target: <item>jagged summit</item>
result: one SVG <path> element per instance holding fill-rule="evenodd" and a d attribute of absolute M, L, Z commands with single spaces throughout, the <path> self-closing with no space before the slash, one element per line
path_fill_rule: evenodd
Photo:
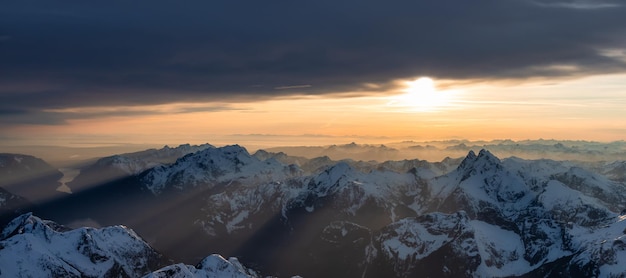
<path fill-rule="evenodd" d="M 489 151 L 485 149 L 481 149 L 478 153 L 478 155 L 472 150 L 470 150 L 466 156 L 461 164 L 467 164 L 471 162 L 486 161 L 494 162 L 495 163 L 499 163 L 501 162 L 499 158 L 494 155 Z"/>
<path fill-rule="evenodd" d="M 479 158 L 483 157 L 487 159 L 495 159 L 499 161 L 499 159 L 489 151 L 485 149 L 481 149 L 479 152 L 478 157 Z"/>
<path fill-rule="evenodd" d="M 473 150 L 470 150 L 466 156 L 459 165 L 458 168 L 464 168 L 462 169 L 469 167 L 475 160 L 477 156 Z"/>
<path fill-rule="evenodd" d="M 522 178 L 517 175 L 515 171 L 511 171 L 504 166 L 502 161 L 488 151 L 483 149 L 477 155 L 471 150 L 457 169 L 446 175 L 433 179 L 432 189 L 434 193 L 433 200 L 439 210 L 450 213 L 460 209 L 468 212 L 473 217 L 482 217 L 486 211 L 498 211 L 498 214 L 509 215 L 516 215 L 528 205 L 534 198 L 530 188 Z"/>
<path fill-rule="evenodd" d="M 487 150 L 484 149 L 480 150 L 477 156 L 474 151 L 469 151 L 468 155 L 465 158 L 458 167 L 457 171 L 463 172 L 463 175 L 467 177 L 467 176 L 477 172 L 482 173 L 489 171 L 498 170 L 503 170 L 502 161 L 490 152 Z"/>
<path fill-rule="evenodd" d="M 173 148 L 168 145 L 164 145 L 162 149 L 163 150 L 176 150 L 174 149 L 183 150 L 194 150 L 200 148 L 202 149 L 207 148 L 214 148 L 214 146 L 210 144 L 207 143 L 199 145 L 192 145 L 188 143 L 184 144 L 180 144 L 179 146 Z"/>
<path fill-rule="evenodd" d="M 472 160 L 476 158 L 476 155 L 474 151 L 472 150 L 471 149 L 466 157 L 466 159 L 472 159 Z"/>

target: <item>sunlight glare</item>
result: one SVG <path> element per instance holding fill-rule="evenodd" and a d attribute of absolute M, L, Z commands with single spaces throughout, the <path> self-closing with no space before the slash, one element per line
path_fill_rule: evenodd
<path fill-rule="evenodd" d="M 408 88 L 406 89 L 407 93 L 419 95 L 420 93 L 425 94 L 431 94 L 436 92 L 434 82 L 431 78 L 427 77 L 421 77 L 415 81 L 411 81 L 407 82 Z"/>
<path fill-rule="evenodd" d="M 433 80 L 428 77 L 421 77 L 413 81 L 405 82 L 406 88 L 403 90 L 404 94 L 392 97 L 392 98 L 388 105 L 394 107 L 401 107 L 413 112 L 432 112 L 441 110 L 442 108 L 450 103 L 450 93 L 443 91 L 438 91 Z"/>

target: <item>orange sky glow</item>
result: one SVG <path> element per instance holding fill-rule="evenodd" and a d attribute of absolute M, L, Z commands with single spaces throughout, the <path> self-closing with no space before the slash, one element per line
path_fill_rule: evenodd
<path fill-rule="evenodd" d="M 70 145 L 74 142 L 89 143 L 131 143 L 148 144 L 211 143 L 216 145 L 237 143 L 264 146 L 289 145 L 319 145 L 354 141 L 362 143 L 382 143 L 403 140 L 438 140 L 458 138 L 479 140 L 502 139 L 568 139 L 606 141 L 626 139 L 626 91 L 626 77 L 622 75 L 606 75 L 554 82 L 536 81 L 509 83 L 480 82 L 457 84 L 452 80 L 434 80 L 426 78 L 396 81 L 397 87 L 387 92 L 360 92 L 351 96 L 307 96 L 224 103 L 178 103 L 150 106 L 71 108 L 51 112 L 78 113 L 91 113 L 108 112 L 107 116 L 71 120 L 61 125 L 20 125 L 9 132 L 30 137 L 12 144 Z M 124 116 L 129 112 L 138 112 L 130 116 Z"/>

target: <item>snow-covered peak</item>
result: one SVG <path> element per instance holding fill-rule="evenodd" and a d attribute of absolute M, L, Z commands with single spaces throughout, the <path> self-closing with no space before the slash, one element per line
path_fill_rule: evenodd
<path fill-rule="evenodd" d="M 472 160 L 476 159 L 477 156 L 476 155 L 474 151 L 472 150 L 470 150 L 467 155 L 466 158 L 467 159 Z"/>
<path fill-rule="evenodd" d="M 33 234 L 38 233 L 46 234 L 55 230 L 53 228 L 61 227 L 52 222 L 45 221 L 37 217 L 32 215 L 32 213 L 28 213 L 21 215 L 14 219 L 6 225 L 0 234 L 0 240 L 4 240 L 12 236 L 18 234 L 29 233 Z"/>
<path fill-rule="evenodd" d="M 466 156 L 460 164 L 458 168 L 465 168 L 472 164 L 475 160 L 477 156 L 473 150 L 470 150 Z"/>
<path fill-rule="evenodd" d="M 161 256 L 155 251 L 134 232 L 123 226 L 116 226 L 99 229 L 89 228 L 82 228 L 71 230 L 54 222 L 42 220 L 29 213 L 16 218 L 8 224 L 2 233 L 0 244 L 0 268 L 2 276 L 12 277 L 137 277 L 149 271 L 160 263 Z"/>
<path fill-rule="evenodd" d="M 131 153 L 120 154 L 101 158 L 95 163 L 80 170 L 80 174 L 67 183 L 73 192 L 78 192 L 82 190 L 127 177 L 137 175 L 147 170 L 160 165 L 169 165 L 185 155 L 209 148 L 215 148 L 208 144 L 193 146 L 186 144 L 173 148 L 166 146 L 160 149 L 152 149 Z"/>
<path fill-rule="evenodd" d="M 477 158 L 481 159 L 480 158 L 492 161 L 497 161 L 499 164 L 500 160 L 499 158 L 498 158 L 489 151 L 485 149 L 481 149 L 477 157 Z"/>
<path fill-rule="evenodd" d="M 131 160 L 130 158 L 120 155 L 114 155 L 112 156 L 106 157 L 99 159 L 96 163 L 96 165 L 100 166 L 104 166 L 117 163 L 126 163 L 126 162 Z"/>
<path fill-rule="evenodd" d="M 504 166 L 502 161 L 486 150 L 481 150 L 477 156 L 471 151 L 457 169 L 446 175 L 431 180 L 433 196 L 432 200 L 436 203 L 438 208 L 446 212 L 452 212 L 460 209 L 465 210 L 474 217 L 489 207 L 501 212 L 505 215 L 515 215 L 532 201 L 534 196 L 526 183 L 515 171 L 511 171 Z"/>
<path fill-rule="evenodd" d="M 193 145 L 195 146 L 193 146 L 189 144 L 182 144 L 175 148 L 173 148 L 173 150 L 177 150 L 181 152 L 189 152 L 189 153 L 204 149 L 209 148 L 213 148 L 215 147 L 209 144 Z M 168 149 L 166 145 L 163 149 Z M 168 148 L 171 150 L 172 150 L 172 148 Z"/>
<path fill-rule="evenodd" d="M 246 268 L 241 264 L 237 258 L 231 257 L 227 260 L 221 256 L 216 254 L 214 254 L 205 258 L 198 264 L 198 268 L 207 271 L 211 271 L 216 272 L 220 271 L 224 275 L 232 275 L 232 277 L 256 277 L 256 273 Z"/>
<path fill-rule="evenodd" d="M 317 176 L 315 180 L 323 180 L 328 181 L 331 183 L 336 183 L 336 181 L 348 172 L 353 170 L 351 166 L 347 163 L 342 161 L 334 165 L 335 166 L 330 167 L 319 175 Z"/>
<path fill-rule="evenodd" d="M 159 163 L 147 160 L 137 159 L 121 155 L 113 155 L 115 156 L 106 157 L 98 160 L 95 165 L 97 167 L 112 167 L 120 170 L 128 175 L 136 175 L 142 172 L 147 169 L 155 166 L 161 164 Z"/>
<path fill-rule="evenodd" d="M 172 148 L 167 145 L 160 149 L 151 149 L 139 152 L 115 155 L 101 159 L 104 166 L 113 164 L 123 170 L 125 165 L 131 169 L 136 167 L 136 170 L 132 170 L 132 174 L 137 174 L 147 169 L 160 164 L 168 164 L 173 162 L 177 159 L 186 155 L 207 149 L 215 148 L 210 144 L 196 145 L 184 144 L 177 147 Z"/>
<path fill-rule="evenodd" d="M 353 181 L 348 177 L 355 171 L 346 162 L 340 162 L 335 165 L 328 168 L 324 171 L 312 179 L 309 185 L 309 189 L 313 190 L 318 195 L 316 196 L 321 197 L 326 196 L 330 194 L 334 191 L 343 186 L 347 183 Z"/>
<path fill-rule="evenodd" d="M 246 182 L 255 184 L 267 182 L 280 181 L 288 177 L 301 174 L 296 165 L 285 165 L 275 159 L 269 159 L 262 161 L 248 153 L 246 149 L 237 145 L 218 148 L 210 148 L 184 156 L 171 165 L 164 165 L 153 168 L 146 175 L 141 178 L 143 185 L 155 194 L 158 194 L 167 188 L 181 189 L 203 185 L 210 187 L 223 183 L 229 184 L 235 181 Z"/>
<path fill-rule="evenodd" d="M 186 144 L 182 144 L 177 147 L 172 148 L 167 145 L 160 149 L 150 149 L 142 151 L 131 153 L 122 154 L 122 156 L 131 157 L 137 159 L 149 160 L 170 159 L 174 158 L 175 159 L 182 156 L 186 154 L 192 153 L 203 150 L 209 148 L 213 148 L 215 147 L 209 144 L 195 145 Z M 166 162 L 165 160 L 160 162 Z"/>
<path fill-rule="evenodd" d="M 190 154 L 180 159 L 175 163 L 180 164 L 178 163 L 192 162 L 201 163 L 207 165 L 225 165 L 238 166 L 253 163 L 251 162 L 260 161 L 248 153 L 248 152 L 245 148 L 238 145 L 231 145 L 218 148 L 211 148 L 192 154 Z"/>
<path fill-rule="evenodd" d="M 484 149 L 482 149 L 477 156 L 473 151 L 470 151 L 466 157 L 458 168 L 466 173 L 469 171 L 475 171 L 484 172 L 492 170 L 500 170 L 502 167 L 500 159 L 498 158 L 488 151 Z"/>
<path fill-rule="evenodd" d="M 259 277 L 257 273 L 252 270 L 245 267 L 239 262 L 237 258 L 232 257 L 227 260 L 216 253 L 205 258 L 195 267 L 190 265 L 180 264 L 171 265 L 163 268 L 144 276 L 144 278 L 163 278 L 167 277 L 186 278 L 213 278 L 218 277 L 241 278 L 248 278 Z"/>

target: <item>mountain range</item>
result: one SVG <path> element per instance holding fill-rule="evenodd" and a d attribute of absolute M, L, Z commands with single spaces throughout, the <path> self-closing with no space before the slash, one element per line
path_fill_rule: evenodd
<path fill-rule="evenodd" d="M 99 230 L 81 227 L 80 223 L 90 223 L 94 226 L 114 226 L 122 224 L 130 227 L 165 258 L 137 272 L 122 267 L 128 276 L 172 277 L 176 272 L 183 277 L 200 277 L 218 264 L 244 275 L 324 277 L 623 277 L 626 272 L 626 192 L 624 161 L 594 162 L 564 161 L 544 159 L 532 160 L 511 157 L 500 159 L 487 150 L 469 151 L 464 157 L 433 162 L 422 160 L 374 161 L 334 160 L 329 157 L 310 158 L 260 150 L 251 155 L 244 147 L 233 145 L 222 147 L 204 146 L 170 160 L 157 163 L 144 157 L 137 157 L 130 163 L 111 163 L 103 165 L 141 165 L 123 168 L 126 174 L 104 179 L 58 198 L 19 208 L 60 224 L 48 224 L 54 233 L 68 232 L 61 225 L 94 232 Z M 7 224 L 1 244 L 8 247 L 6 241 L 27 242 L 26 237 L 17 237 L 15 224 Z M 61 260 L 59 251 L 50 251 L 60 245 L 49 243 L 46 257 L 54 262 Z M 27 213 L 10 223 L 38 222 L 42 220 Z M 125 265 L 111 255 L 106 255 L 113 264 Z M 226 260 L 216 255 L 207 257 L 215 252 L 233 259 Z M 0 252 L 19 252 L 5 247 Z"/>

